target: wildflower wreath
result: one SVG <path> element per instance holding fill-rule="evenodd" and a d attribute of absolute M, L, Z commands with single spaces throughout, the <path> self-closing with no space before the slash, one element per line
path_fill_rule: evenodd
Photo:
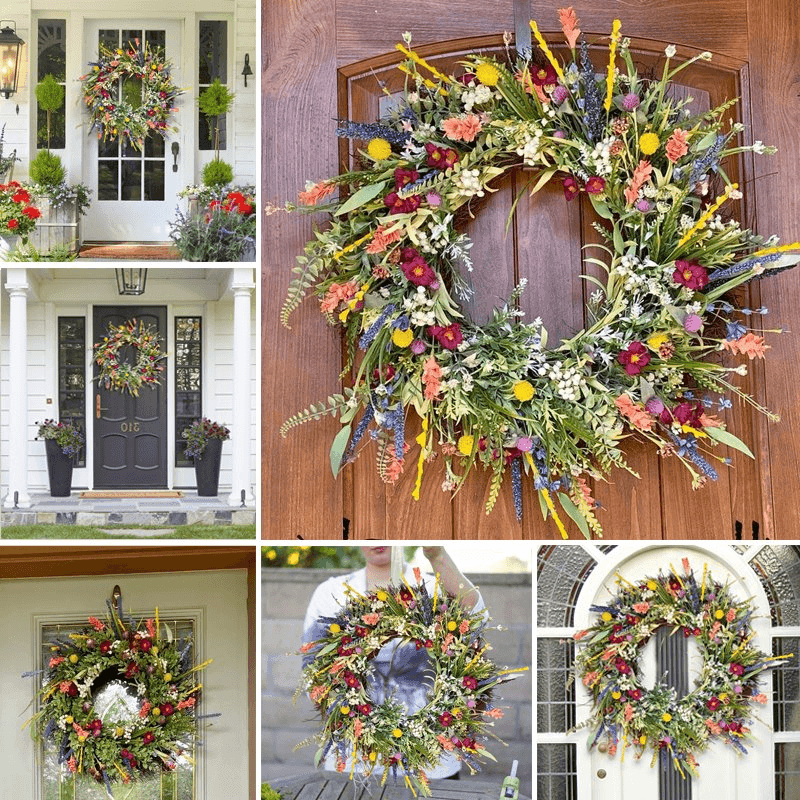
<path fill-rule="evenodd" d="M 683 559 L 683 576 L 675 570 L 632 584 L 619 577 L 620 591 L 605 605 L 590 608 L 601 616 L 591 628 L 575 633 L 574 639 L 585 643 L 576 660 L 577 672 L 593 699 L 592 715 L 585 724 L 594 729 L 590 747 L 605 741 L 610 755 L 615 755 L 619 746 L 633 748 L 638 759 L 648 747 L 653 751 L 651 766 L 671 763 L 682 776 L 698 774 L 695 753 L 706 749 L 714 740 L 720 740 L 746 754 L 744 743 L 751 739 L 748 724 L 753 717 L 752 703 L 767 703 L 767 696 L 758 690 L 759 675 L 785 656 L 770 657 L 752 645 L 754 634 L 750 626 L 753 612 L 751 600 L 738 601 L 725 586 L 714 580 L 704 564 L 702 579 L 696 579 L 687 559 Z M 656 630 L 664 625 L 696 641 L 704 661 L 695 689 L 679 699 L 675 689 L 659 682 L 649 691 L 641 683 L 638 667 L 642 649 Z"/>
<path fill-rule="evenodd" d="M 174 85 L 170 72 L 172 64 L 165 59 L 161 48 L 143 47 L 137 37 L 124 48 L 110 49 L 104 45 L 100 45 L 100 58 L 95 62 L 90 62 L 91 71 L 80 78 L 83 88 L 83 98 L 88 110 L 91 123 L 90 131 L 96 129 L 99 137 L 104 141 L 120 139 L 123 146 L 128 142 L 133 148 L 142 151 L 146 137 L 152 132 L 164 137 L 174 128 L 169 126 L 170 115 L 178 110 L 174 105 L 176 98 L 183 91 Z"/>
<path fill-rule="evenodd" d="M 95 343 L 93 360 L 99 367 L 98 382 L 107 389 L 122 392 L 128 391 L 132 396 L 138 396 L 139 390 L 144 384 L 153 387 L 160 383 L 158 376 L 165 368 L 160 362 L 166 358 L 166 354 L 161 352 L 159 344 L 159 334 L 150 326 L 133 319 L 119 326 L 109 323 L 108 335 L 101 342 Z M 136 349 L 136 359 L 134 363 L 122 361 L 120 351 L 128 346 Z"/>
<path fill-rule="evenodd" d="M 434 767 L 446 751 L 453 754 L 473 772 L 479 770 L 479 759 L 493 758 L 483 744 L 493 720 L 504 715 L 491 701 L 496 686 L 515 677 L 516 670 L 500 670 L 485 654 L 489 647 L 482 639 L 488 623 L 486 614 L 467 611 L 458 600 L 439 588 L 438 574 L 432 593 L 415 568 L 416 584 L 370 591 L 365 596 L 348 587 L 349 601 L 335 617 L 320 619 L 329 631 L 325 637 L 301 647 L 307 661 L 298 692 L 307 691 L 322 717 L 317 764 L 330 752 L 335 753 L 338 771 L 344 771 L 346 758 L 352 758 L 351 780 L 358 764 L 367 778 L 377 769 L 384 783 L 390 772 L 396 781 L 399 775 L 413 792 L 429 795 L 425 770 Z M 393 697 L 376 706 L 367 691 L 371 660 L 392 640 L 416 644 L 417 651 L 426 648 L 434 675 L 425 707 L 411 714 Z"/>
<path fill-rule="evenodd" d="M 734 140 L 744 126 L 725 122 L 733 101 L 697 116 L 669 91 L 671 80 L 690 63 L 711 58 L 707 52 L 674 66 L 675 47 L 669 45 L 660 79 L 639 76 L 618 20 L 613 23 L 606 69 L 598 76 L 572 8 L 559 12 L 570 53 L 561 64 L 531 21 L 542 60 L 466 56 L 460 76 L 443 74 L 410 49 L 410 37 L 397 47 L 406 57 L 399 67 L 407 76 L 402 106 L 379 124 L 342 123 L 338 134 L 369 142 L 359 156 L 364 168 L 308 185 L 298 198 L 307 211 L 330 210 L 333 223 L 305 246 L 283 310 L 283 324 L 313 286 L 327 320 L 345 329 L 349 368 L 357 362 L 353 384 L 285 422 L 282 433 L 303 422 L 335 413 L 343 426 L 330 451 L 334 474 L 354 457 L 367 429 L 378 442 L 378 470 L 385 481 L 396 481 L 406 464 L 406 414 L 413 408 L 421 418 L 414 497 L 418 499 L 423 468 L 437 444 L 446 461 L 445 491 L 458 489 L 476 462 L 492 471 L 487 512 L 494 506 L 505 473 L 510 469 L 517 517 L 522 516 L 522 473 L 530 475 L 543 511 L 567 537 L 555 501 L 587 536 L 601 533 L 588 478 L 601 479 L 614 467 L 627 468 L 620 442 L 630 435 L 679 458 L 691 473 L 694 487 L 717 477 L 716 464 L 730 461 L 711 450 L 718 442 L 753 455 L 710 410 L 731 407 L 727 392 L 755 402 L 727 379 L 731 373 L 746 374 L 746 365 L 729 366 L 709 357 L 722 351 L 760 359 L 768 346 L 751 317 L 768 309 L 735 309 L 725 293 L 755 278 L 796 265 L 800 243 L 779 247 L 722 216 L 723 205 L 742 196 L 723 170 L 722 159 L 744 152 L 774 152 L 760 143 L 739 147 Z M 605 242 L 591 261 L 606 272 L 605 281 L 583 276 L 598 286 L 588 305 L 589 327 L 550 350 L 541 320 L 519 325 L 516 304 L 522 285 L 483 327 L 468 322 L 454 297 L 464 297 L 469 241 L 456 225 L 456 213 L 493 190 L 492 180 L 519 165 L 538 170 L 532 191 L 559 177 L 568 202 L 584 192 L 601 220 L 595 226 Z M 708 193 L 712 175 L 724 186 L 716 200 Z"/>
<path fill-rule="evenodd" d="M 104 784 L 111 796 L 111 784 L 120 781 L 126 783 L 149 774 L 173 771 L 183 752 L 191 750 L 197 727 L 195 711 L 201 688 L 196 674 L 210 664 L 211 659 L 192 667 L 192 642 L 178 642 L 167 624 L 160 621 L 157 607 L 154 616 L 136 623 L 124 615 L 119 597 L 115 606 L 107 600 L 109 612 L 106 623 L 95 617 L 89 617 L 90 628 L 53 641 L 44 685 L 39 693 L 40 711 L 31 719 L 41 737 L 52 742 L 57 751 L 59 764 L 65 764 L 74 775 L 87 775 Z M 109 701 L 99 696 L 101 691 L 114 680 L 129 688 L 119 692 Z"/>

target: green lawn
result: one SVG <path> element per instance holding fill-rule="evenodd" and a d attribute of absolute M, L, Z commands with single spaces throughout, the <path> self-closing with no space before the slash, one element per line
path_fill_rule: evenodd
<path fill-rule="evenodd" d="M 194 525 L 174 526 L 174 532 L 164 535 L 141 537 L 130 535 L 118 535 L 104 532 L 111 529 L 123 529 L 158 530 L 164 528 L 172 530 L 171 526 L 104 525 L 102 531 L 98 527 L 60 524 L 3 526 L 0 539 L 118 539 L 141 540 L 178 539 L 255 539 L 255 525 L 224 525 L 212 526 Z"/>

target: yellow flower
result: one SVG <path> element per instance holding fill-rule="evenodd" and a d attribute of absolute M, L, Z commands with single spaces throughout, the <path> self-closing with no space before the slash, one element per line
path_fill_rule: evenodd
<path fill-rule="evenodd" d="M 336 623 L 334 623 L 330 625 L 329 629 L 330 633 L 335 634 L 333 635 L 337 634 L 341 631 L 341 627 Z"/>
<path fill-rule="evenodd" d="M 669 336 L 663 332 L 659 334 L 655 334 L 647 339 L 647 344 L 652 350 L 657 351 L 666 343 L 669 341 Z"/>
<path fill-rule="evenodd" d="M 74 718 L 70 715 L 68 715 L 65 719 L 66 724 L 70 724 L 69 725 L 73 724 L 74 720 Z"/>
<path fill-rule="evenodd" d="M 291 566 L 296 566 L 299 562 L 299 551 L 294 551 L 290 553 L 287 559 L 287 563 Z"/>
<path fill-rule="evenodd" d="M 672 715 L 667 712 L 662 715 L 662 720 L 667 723 L 671 721 L 672 719 Z"/>
<path fill-rule="evenodd" d="M 124 729 L 120 727 L 116 727 L 114 731 L 114 736 L 118 738 L 124 735 Z"/>
<path fill-rule="evenodd" d="M 718 620 L 722 619 L 725 615 L 723 610 L 719 609 L 715 611 L 715 618 Z"/>
<path fill-rule="evenodd" d="M 639 140 L 639 150 L 645 155 L 652 155 L 660 148 L 660 141 L 657 135 L 651 132 L 646 133 L 642 134 Z"/>
<path fill-rule="evenodd" d="M 655 591 L 657 588 L 657 584 L 654 580 L 649 580 L 647 583 L 647 588 L 652 591 Z"/>
<path fill-rule="evenodd" d="M 603 621 L 607 622 L 612 620 L 612 615 L 610 612 L 606 611 L 602 613 L 601 618 Z"/>
<path fill-rule="evenodd" d="M 377 161 L 388 159 L 391 155 L 391 147 L 388 141 L 379 137 L 377 137 L 370 140 L 368 144 L 367 151 L 370 157 Z"/>
<path fill-rule="evenodd" d="M 474 437 L 470 435 L 462 435 L 459 439 L 457 444 L 459 452 L 464 455 L 470 455 L 474 446 Z"/>
<path fill-rule="evenodd" d="M 371 762 L 375 762 L 377 758 L 377 753 L 373 751 L 369 753 L 369 759 Z"/>
<path fill-rule="evenodd" d="M 395 728 L 392 732 L 392 736 L 395 738 L 399 738 L 402 736 L 402 732 L 400 728 Z"/>
<path fill-rule="evenodd" d="M 500 71 L 493 65 L 489 63 L 481 63 L 475 71 L 476 78 L 479 82 L 487 86 L 495 86 L 499 82 L 500 76 Z"/>
<path fill-rule="evenodd" d="M 724 703 L 728 696 L 727 693 L 722 693 L 718 696 L 721 702 L 722 701 Z"/>
<path fill-rule="evenodd" d="M 409 346 L 414 339 L 414 333 L 410 328 L 404 331 L 396 327 L 392 335 L 392 342 L 398 347 L 404 348 Z"/>
<path fill-rule="evenodd" d="M 273 549 L 274 550 L 269 550 L 266 554 L 267 559 L 271 561 L 275 559 L 277 555 L 275 550 Z"/>
<path fill-rule="evenodd" d="M 639 737 L 639 744 L 641 745 L 645 745 L 647 740 L 647 736 L 645 735 L 643 735 Z"/>
<path fill-rule="evenodd" d="M 388 595 L 385 591 L 381 590 L 379 590 L 376 594 L 377 599 L 382 602 L 387 600 L 388 599 Z"/>
<path fill-rule="evenodd" d="M 171 681 L 173 676 L 172 675 L 171 673 L 167 672 L 164 676 L 164 681 L 167 682 Z"/>
<path fill-rule="evenodd" d="M 161 712 L 159 707 L 154 707 L 152 710 L 152 714 L 155 718 L 156 717 L 160 716 Z"/>
<path fill-rule="evenodd" d="M 153 656 L 157 655 L 159 651 L 157 646 L 153 646 L 151 649 L 151 652 Z"/>
<path fill-rule="evenodd" d="M 620 699 L 622 695 L 620 691 L 615 691 L 613 692 L 612 693 L 612 698 L 616 700 Z"/>
<path fill-rule="evenodd" d="M 341 713 L 344 715 L 349 715 L 350 711 L 350 707 L 345 705 L 341 707 Z"/>
<path fill-rule="evenodd" d="M 448 631 L 453 631 L 455 630 L 457 626 L 456 622 L 452 620 L 447 623 L 447 627 Z"/>
<path fill-rule="evenodd" d="M 516 399 L 522 402 L 527 402 L 533 398 L 535 392 L 531 382 L 524 380 L 514 384 L 513 388 L 513 392 Z"/>
<path fill-rule="evenodd" d="M 70 663 L 75 664 L 78 662 L 79 658 L 77 654 L 70 654 L 69 659 Z"/>

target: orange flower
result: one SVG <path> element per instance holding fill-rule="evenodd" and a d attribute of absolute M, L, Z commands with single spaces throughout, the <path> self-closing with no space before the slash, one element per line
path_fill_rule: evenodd
<path fill-rule="evenodd" d="M 401 234 L 399 230 L 388 233 L 383 232 L 386 226 L 380 225 L 375 231 L 371 240 L 365 249 L 366 253 L 371 254 L 375 254 L 383 252 L 387 249 L 388 245 L 397 241 L 401 238 Z"/>
<path fill-rule="evenodd" d="M 305 191 L 298 194 L 298 200 L 304 205 L 316 205 L 322 199 L 333 193 L 336 189 L 336 184 L 328 181 L 322 181 L 310 187 Z"/>
<path fill-rule="evenodd" d="M 765 344 L 763 336 L 758 336 L 752 333 L 748 333 L 738 339 L 734 340 L 727 340 L 723 341 L 723 348 L 737 354 L 747 355 L 750 360 L 757 358 L 764 358 L 765 350 L 771 347 Z"/>
<path fill-rule="evenodd" d="M 469 630 L 470 626 L 468 620 L 464 620 L 460 623 L 459 628 L 459 632 L 462 636 L 463 635 Z"/>
<path fill-rule="evenodd" d="M 145 718 L 147 717 L 152 706 L 146 699 L 141 706 L 139 714 L 140 718 Z"/>
<path fill-rule="evenodd" d="M 397 458 L 394 446 L 392 443 L 387 449 L 388 458 L 383 468 L 383 471 L 381 476 L 383 481 L 388 484 L 395 484 L 400 477 L 403 471 L 404 462 L 402 458 Z M 404 454 L 411 448 L 408 444 L 404 442 Z"/>
<path fill-rule="evenodd" d="M 89 622 L 95 630 L 99 631 L 104 629 L 104 623 L 97 618 L 92 616 L 88 618 Z"/>
<path fill-rule="evenodd" d="M 494 719 L 500 719 L 504 717 L 504 712 L 499 708 L 493 708 L 484 712 L 484 716 L 487 716 Z"/>
<path fill-rule="evenodd" d="M 572 7 L 559 9 L 559 20 L 561 24 L 564 35 L 571 49 L 575 49 L 576 44 L 581 32 L 577 26 L 578 22 L 576 15 Z"/>
<path fill-rule="evenodd" d="M 630 703 L 626 703 L 624 710 L 624 717 L 626 722 L 630 722 L 634 715 L 634 710 Z"/>
<path fill-rule="evenodd" d="M 580 630 L 582 631 L 577 631 L 574 635 L 573 633 L 573 638 L 575 641 L 579 641 L 587 635 L 589 631 L 587 630 Z"/>
<path fill-rule="evenodd" d="M 450 751 L 454 749 L 454 746 L 450 739 L 441 734 L 437 735 L 437 740 L 446 751 Z"/>
<path fill-rule="evenodd" d="M 354 734 L 355 738 L 358 738 L 362 735 L 363 725 L 360 719 L 356 719 L 354 726 Z"/>
<path fill-rule="evenodd" d="M 481 122 L 478 115 L 470 114 L 463 118 L 453 117 L 443 121 L 442 127 L 447 137 L 453 140 L 469 142 L 473 141 L 482 128 Z"/>
<path fill-rule="evenodd" d="M 635 169 L 629 185 L 624 191 L 625 198 L 628 205 L 632 205 L 638 197 L 638 193 L 641 188 L 650 178 L 652 171 L 652 165 L 647 160 L 641 160 Z"/>
<path fill-rule="evenodd" d="M 699 419 L 701 425 L 703 428 L 714 427 L 721 427 L 725 424 L 715 416 L 709 416 L 702 412 Z"/>
<path fill-rule="evenodd" d="M 62 663 L 66 660 L 64 657 L 58 656 L 56 657 L 52 657 L 49 662 L 49 666 L 51 669 L 57 666 Z"/>
<path fill-rule="evenodd" d="M 596 681 L 598 677 L 598 672 L 589 672 L 583 677 L 583 681 L 584 685 L 588 687 Z"/>
<path fill-rule="evenodd" d="M 182 710 L 193 707 L 196 703 L 196 697 L 190 697 L 180 702 L 176 705 L 178 710 Z"/>
<path fill-rule="evenodd" d="M 317 644 L 315 641 L 311 641 L 301 645 L 300 650 L 301 653 L 305 653 L 309 651 L 311 649 Z"/>
<path fill-rule="evenodd" d="M 321 301 L 321 311 L 324 313 L 331 313 L 335 311 L 340 302 L 345 302 L 351 299 L 355 295 L 358 290 L 358 284 L 352 281 L 344 284 L 333 283 L 329 288 L 324 299 Z"/>
<path fill-rule="evenodd" d="M 362 615 L 362 620 L 368 625 L 373 626 L 377 624 L 381 618 L 381 614 L 377 612 L 373 612 Z"/>
<path fill-rule="evenodd" d="M 432 354 L 425 362 L 422 377 L 422 381 L 425 386 L 424 396 L 426 400 L 433 400 L 437 398 L 441 390 L 441 381 L 442 371 Z"/>
<path fill-rule="evenodd" d="M 666 153 L 669 160 L 674 163 L 676 162 L 684 155 L 688 152 L 688 133 L 680 128 L 676 128 L 666 143 Z"/>
<path fill-rule="evenodd" d="M 642 406 L 633 402 L 629 395 L 624 393 L 614 399 L 615 404 L 620 413 L 628 419 L 634 427 L 644 431 L 649 431 L 653 428 L 654 420 Z"/>
<path fill-rule="evenodd" d="M 441 653 L 446 653 L 448 649 L 454 638 L 453 633 L 448 633 L 443 642 L 441 648 Z"/>

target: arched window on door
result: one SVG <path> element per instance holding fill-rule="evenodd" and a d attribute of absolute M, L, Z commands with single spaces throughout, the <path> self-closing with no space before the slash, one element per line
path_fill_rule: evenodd
<path fill-rule="evenodd" d="M 632 552 L 629 547 L 587 544 L 541 546 L 537 553 L 537 687 L 536 726 L 537 796 L 542 800 L 593 800 L 586 777 L 579 774 L 579 748 L 585 751 L 585 730 L 570 733 L 579 717 L 575 685 L 571 679 L 575 653 L 572 635 L 579 626 L 575 613 L 589 577 L 613 576 L 620 559 Z M 759 642 L 761 648 L 776 655 L 800 652 L 800 546 L 759 543 L 750 545 L 724 545 L 708 549 L 709 555 L 726 553 L 741 557 L 747 579 L 760 582 L 769 604 L 770 640 Z M 774 730 L 757 725 L 755 747 L 771 747 L 773 752 L 760 754 L 771 767 L 775 800 L 799 800 L 800 792 L 800 668 L 796 657 L 764 679 L 764 689 L 772 689 L 772 719 L 763 718 Z M 666 636 L 656 640 L 656 674 L 668 673 L 680 695 L 691 689 L 688 652 L 684 638 Z M 692 800 L 693 783 L 663 775 L 659 779 L 658 800 Z M 634 552 L 645 552 L 651 548 L 641 547 Z"/>

